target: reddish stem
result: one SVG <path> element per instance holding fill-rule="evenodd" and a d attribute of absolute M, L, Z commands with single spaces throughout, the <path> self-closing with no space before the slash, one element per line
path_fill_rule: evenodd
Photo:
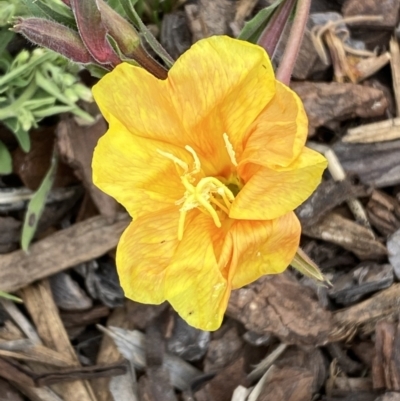
<path fill-rule="evenodd" d="M 295 17 L 293 23 L 285 50 L 280 63 L 276 76 L 276 79 L 287 85 L 290 83 L 291 76 L 299 51 L 303 38 L 308 18 L 311 2 L 311 0 L 298 0 L 297 4 Z"/>
<path fill-rule="evenodd" d="M 296 3 L 296 0 L 287 0 L 282 2 L 276 10 L 267 26 L 260 36 L 257 43 L 266 50 L 271 59 L 272 59 L 278 43 L 281 37 L 285 27 L 293 8 Z"/>

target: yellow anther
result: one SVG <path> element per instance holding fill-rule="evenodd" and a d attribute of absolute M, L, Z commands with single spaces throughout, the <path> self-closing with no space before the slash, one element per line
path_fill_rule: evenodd
<path fill-rule="evenodd" d="M 236 166 L 238 165 L 236 158 L 236 154 L 232 144 L 229 139 L 228 135 L 225 133 L 224 132 L 223 137 L 228 154 L 233 165 Z"/>

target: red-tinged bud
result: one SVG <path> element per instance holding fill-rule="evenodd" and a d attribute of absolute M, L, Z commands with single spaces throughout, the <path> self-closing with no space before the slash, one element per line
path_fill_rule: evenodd
<path fill-rule="evenodd" d="M 33 17 L 31 18 L 18 18 L 13 28 L 14 31 L 20 33 L 32 42 L 40 46 L 48 48 L 64 56 L 74 62 L 85 64 L 94 63 L 95 61 L 84 45 L 77 32 L 61 24 L 49 20 Z"/>
<path fill-rule="evenodd" d="M 70 7 L 71 7 L 70 0 L 62 0 L 63 3 Z"/>
<path fill-rule="evenodd" d="M 137 50 L 141 45 L 140 37 L 134 27 L 120 15 L 115 11 L 103 0 L 96 0 L 103 24 L 109 34 L 116 42 L 122 54 L 128 58 L 132 58 Z"/>
<path fill-rule="evenodd" d="M 107 31 L 102 22 L 100 11 L 98 9 L 95 0 L 69 0 L 77 23 L 78 30 L 83 42 L 92 56 L 100 65 L 110 65 L 115 66 L 121 62 L 108 42 L 106 38 Z"/>

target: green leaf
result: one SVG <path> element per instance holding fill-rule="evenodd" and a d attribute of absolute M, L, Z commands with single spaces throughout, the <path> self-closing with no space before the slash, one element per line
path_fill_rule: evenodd
<path fill-rule="evenodd" d="M 8 29 L 4 29 L 3 27 L 0 32 L 0 53 L 1 57 L 3 57 L 3 53 L 6 49 L 8 45 L 12 39 L 15 35 L 16 34 Z"/>
<path fill-rule="evenodd" d="M 23 302 L 22 299 L 19 298 L 15 296 L 2 291 L 0 291 L 0 298 L 4 298 L 18 303 L 22 303 Z"/>
<path fill-rule="evenodd" d="M 161 45 L 142 21 L 134 6 L 138 0 L 120 0 L 123 7 L 128 17 L 138 28 L 140 32 L 144 38 L 153 50 L 164 62 L 168 68 L 171 68 L 174 62 L 173 59 Z"/>
<path fill-rule="evenodd" d="M 48 17 L 45 12 L 38 7 L 37 2 L 33 0 L 21 0 L 21 3 L 26 7 L 27 11 L 28 14 L 33 17 L 44 18 L 48 18 Z"/>
<path fill-rule="evenodd" d="M 56 150 L 54 148 L 50 167 L 40 186 L 29 202 L 23 225 L 21 244 L 22 249 L 26 252 L 28 249 L 30 243 L 33 238 L 37 228 L 38 223 L 43 211 L 47 197 L 52 187 L 57 169 L 58 156 Z"/>
<path fill-rule="evenodd" d="M 0 174 L 4 175 L 9 174 L 12 172 L 12 160 L 11 155 L 4 143 L 0 141 Z"/>
<path fill-rule="evenodd" d="M 53 20 L 67 26 L 71 28 L 76 28 L 76 23 L 71 9 L 62 3 L 58 4 L 54 2 L 51 7 L 47 5 L 40 1 L 35 2 L 39 8 L 49 17 Z"/>
<path fill-rule="evenodd" d="M 53 1 L 48 5 L 44 2 L 40 0 L 21 0 L 30 11 L 30 16 L 41 17 L 55 21 L 60 23 L 71 28 L 76 28 L 76 23 L 71 9 L 61 2 L 60 3 Z"/>
<path fill-rule="evenodd" d="M 100 66 L 93 64 L 87 64 L 89 65 L 85 65 L 85 69 L 87 69 L 93 77 L 101 79 L 99 78 L 101 78 L 105 76 L 109 71 L 106 69 Z"/>
<path fill-rule="evenodd" d="M 2 121 L 15 135 L 17 139 L 20 146 L 24 152 L 29 152 L 30 148 L 30 140 L 29 133 L 25 130 L 22 127 L 19 121 L 15 118 L 11 119 L 7 119 Z"/>
<path fill-rule="evenodd" d="M 330 284 L 328 280 L 322 274 L 318 267 L 308 256 L 300 247 L 298 249 L 294 258 L 290 264 L 294 268 L 304 275 L 313 279 L 326 282 Z"/>
<path fill-rule="evenodd" d="M 277 0 L 271 5 L 265 8 L 260 10 L 251 20 L 245 23 L 245 25 L 237 38 L 239 39 L 251 42 L 252 43 L 256 43 L 260 35 L 266 26 L 268 22 L 272 16 L 275 9 L 285 0 Z"/>

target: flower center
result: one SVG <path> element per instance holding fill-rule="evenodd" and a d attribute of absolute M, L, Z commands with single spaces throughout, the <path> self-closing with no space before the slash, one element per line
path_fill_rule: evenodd
<path fill-rule="evenodd" d="M 183 205 L 179 208 L 180 213 L 178 229 L 178 238 L 180 241 L 183 237 L 184 226 L 187 212 L 197 207 L 202 212 L 211 216 L 216 226 L 221 228 L 221 223 L 219 213 L 223 212 L 228 215 L 232 203 L 235 197 L 232 191 L 218 179 L 214 177 L 206 177 L 202 178 L 194 185 L 195 179 L 194 175 L 201 171 L 201 163 L 194 149 L 189 146 L 184 147 L 193 156 L 194 162 L 194 168 L 190 171 L 187 163 L 172 154 L 158 150 L 158 153 L 171 160 L 184 171 L 180 178 L 186 190 L 183 197 L 175 203 L 178 205 Z"/>

